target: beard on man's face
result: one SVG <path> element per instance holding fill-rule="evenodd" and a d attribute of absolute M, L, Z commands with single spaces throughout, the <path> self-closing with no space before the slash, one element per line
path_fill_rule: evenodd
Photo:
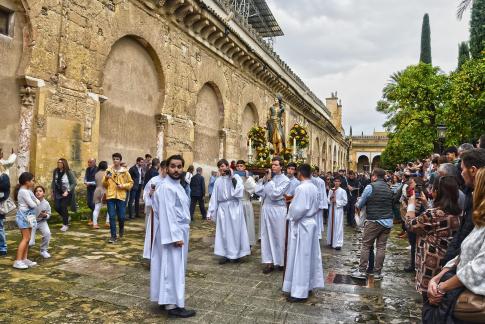
<path fill-rule="evenodd" d="M 181 174 L 177 171 L 172 172 L 169 170 L 168 174 L 170 177 L 171 178 L 175 180 L 181 179 L 180 178 Z"/>

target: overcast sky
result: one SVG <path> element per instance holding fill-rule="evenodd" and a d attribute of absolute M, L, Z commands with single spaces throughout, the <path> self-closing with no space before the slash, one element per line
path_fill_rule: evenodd
<path fill-rule="evenodd" d="M 432 56 L 434 65 L 440 66 L 446 73 L 457 67 L 458 43 L 468 39 L 469 11 L 462 21 L 456 20 L 456 8 L 459 0 L 266 0 L 286 36 L 275 39 L 275 50 L 320 98 L 324 99 L 336 90 L 343 103 L 343 122 L 347 135 L 351 124 L 354 135 L 383 129 L 384 115 L 375 111 L 376 102 L 381 98 L 382 90 L 391 74 L 411 64 L 416 64 L 419 59 L 422 18 L 425 13 L 430 14 Z"/>

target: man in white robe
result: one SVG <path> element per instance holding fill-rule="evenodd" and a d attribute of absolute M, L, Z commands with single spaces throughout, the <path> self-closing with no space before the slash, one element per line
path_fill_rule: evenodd
<path fill-rule="evenodd" d="M 329 210 L 329 217 L 327 225 L 327 244 L 331 247 L 339 251 L 343 245 L 344 233 L 343 227 L 344 219 L 344 208 L 347 204 L 347 194 L 344 189 L 340 188 L 341 182 L 340 178 L 334 178 L 334 184 L 335 188 L 331 189 L 329 192 L 330 207 Z"/>
<path fill-rule="evenodd" d="M 166 177 L 167 170 L 166 172 L 166 161 L 161 161 L 159 168 L 159 175 L 151 178 L 147 183 L 144 189 L 143 194 L 143 199 L 145 204 L 145 208 L 148 212 L 145 219 L 145 237 L 143 253 L 143 258 L 150 259 L 151 252 L 152 248 L 153 227 L 152 226 L 154 216 L 156 213 L 153 209 L 153 202 L 154 194 L 156 190 L 164 180 Z"/>
<path fill-rule="evenodd" d="M 222 257 L 218 264 L 224 264 L 229 262 L 238 263 L 242 257 L 250 254 L 250 248 L 247 230 L 241 200 L 243 196 L 244 186 L 241 178 L 230 169 L 228 160 L 222 159 L 217 164 L 221 175 L 216 180 L 209 204 L 208 215 L 208 219 L 216 221 L 216 232 L 215 239 L 214 254 Z"/>
<path fill-rule="evenodd" d="M 246 169 L 245 161 L 239 160 L 236 164 L 237 173 L 241 178 L 243 182 L 244 186 L 244 191 L 242 201 L 243 210 L 246 224 L 249 242 L 250 246 L 254 246 L 256 243 L 255 225 L 254 218 L 254 212 L 251 200 L 250 199 L 251 195 L 255 192 L 256 183 L 253 177 L 251 177 Z"/>
<path fill-rule="evenodd" d="M 288 178 L 282 173 L 283 161 L 279 156 L 272 159 L 272 168 L 266 174 L 262 180 L 256 185 L 256 193 L 262 198 L 261 223 L 261 252 L 262 262 L 265 266 L 263 273 L 269 273 L 274 271 L 276 265 L 278 270 L 282 271 L 284 266 L 284 259 L 286 232 L 286 221 L 287 207 L 285 198 L 290 182 Z"/>
<path fill-rule="evenodd" d="M 317 167 L 311 179 L 313 184 L 317 187 L 318 192 L 319 196 L 319 204 L 320 212 L 317 216 L 317 221 L 319 228 L 319 239 L 323 238 L 322 237 L 322 233 L 324 230 L 324 222 L 323 217 L 324 209 L 328 209 L 328 205 L 327 194 L 325 185 L 325 181 L 318 176 L 318 169 Z"/>
<path fill-rule="evenodd" d="M 290 294 L 288 298 L 288 302 L 299 302 L 307 300 L 310 290 L 324 287 L 324 279 L 321 254 L 318 233 L 319 229 L 316 219 L 320 211 L 320 204 L 318 190 L 311 180 L 311 167 L 307 164 L 302 164 L 299 169 L 299 175 L 301 183 L 296 190 L 289 208 L 288 217 L 290 223 L 288 237 L 287 262 L 282 290 Z"/>
<path fill-rule="evenodd" d="M 300 185 L 300 181 L 297 177 L 297 167 L 296 163 L 292 162 L 289 162 L 287 166 L 287 176 L 290 182 L 288 190 L 286 196 L 287 194 L 287 202 L 290 197 L 294 196 L 296 188 Z"/>
<path fill-rule="evenodd" d="M 153 224 L 153 245 L 151 253 L 150 280 L 150 300 L 157 303 L 168 311 L 168 315 L 182 318 L 194 316 L 196 311 L 185 309 L 185 276 L 188 251 L 190 215 L 189 207 L 190 201 L 183 188 L 180 184 L 180 179 L 183 172 L 184 160 L 180 155 L 174 155 L 167 159 L 167 170 L 168 176 L 156 189 L 153 200 L 153 208 L 156 212 Z"/>

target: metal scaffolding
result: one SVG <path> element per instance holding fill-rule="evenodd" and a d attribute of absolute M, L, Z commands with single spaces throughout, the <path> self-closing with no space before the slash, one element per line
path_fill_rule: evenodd
<path fill-rule="evenodd" d="M 230 5 L 234 8 L 236 13 L 255 29 L 263 38 L 269 38 L 268 41 L 272 42 L 272 37 L 283 36 L 284 34 L 272 13 L 265 0 L 230 0 Z"/>

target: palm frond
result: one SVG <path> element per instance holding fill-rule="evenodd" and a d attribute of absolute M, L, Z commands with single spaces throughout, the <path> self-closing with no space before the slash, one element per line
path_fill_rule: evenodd
<path fill-rule="evenodd" d="M 472 0 L 461 0 L 458 6 L 457 11 L 457 17 L 460 21 L 461 20 L 464 14 L 464 13 L 471 4 L 474 1 Z"/>

